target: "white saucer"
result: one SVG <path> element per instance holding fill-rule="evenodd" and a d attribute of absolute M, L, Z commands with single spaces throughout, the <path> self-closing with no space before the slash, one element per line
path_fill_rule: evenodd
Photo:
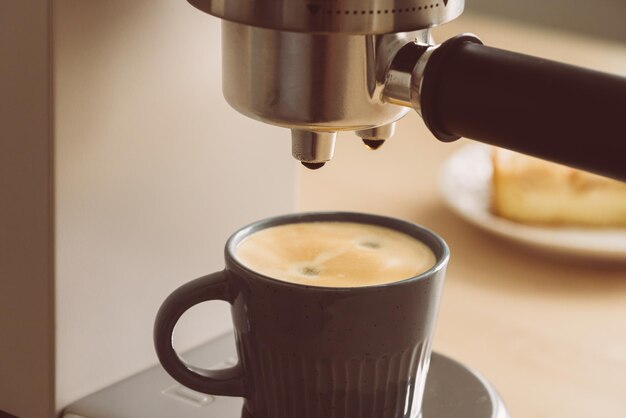
<path fill-rule="evenodd" d="M 607 260 L 617 260 L 626 261 L 626 228 L 616 229 L 599 228 L 555 227 L 532 226 L 510 221 L 492 214 L 489 209 L 492 168 L 488 147 L 480 144 L 471 144 L 459 150 L 448 159 L 443 166 L 440 178 L 440 190 L 446 204 L 463 219 L 491 233 L 543 250 L 576 256 Z"/>

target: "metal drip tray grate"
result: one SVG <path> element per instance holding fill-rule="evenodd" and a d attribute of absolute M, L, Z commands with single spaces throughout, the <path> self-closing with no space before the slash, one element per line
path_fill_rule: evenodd
<path fill-rule="evenodd" d="M 73 403 L 64 410 L 64 418 L 228 418 L 241 418 L 243 401 L 239 398 L 219 397 L 196 392 L 178 384 L 159 365 L 146 370 Z M 476 373 L 461 364 L 435 352 L 431 359 L 429 376 L 427 380 L 423 411 L 423 418 L 507 418 L 508 414 L 500 398 L 488 382 Z M 225 359 L 212 368 L 221 368 L 236 363 L 234 341 L 232 334 L 227 334 L 185 353 L 185 359 L 196 364 L 206 364 L 207 359 Z"/>

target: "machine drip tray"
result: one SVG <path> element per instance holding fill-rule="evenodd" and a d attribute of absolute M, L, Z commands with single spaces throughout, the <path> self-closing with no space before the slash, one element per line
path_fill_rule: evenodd
<path fill-rule="evenodd" d="M 238 398 L 212 396 L 193 391 L 177 383 L 163 369 L 157 365 L 86 397 L 68 406 L 64 411 L 63 418 L 233 418 L 248 417 L 242 414 L 242 400 Z M 476 372 L 449 358 L 437 353 L 433 353 L 426 385 L 422 418 L 508 418 L 508 414 L 501 399 L 491 385 Z M 232 334 L 228 333 L 190 351 L 182 355 L 187 361 L 200 366 L 219 369 L 236 363 L 234 341 Z M 223 360 L 215 365 L 217 358 Z"/>

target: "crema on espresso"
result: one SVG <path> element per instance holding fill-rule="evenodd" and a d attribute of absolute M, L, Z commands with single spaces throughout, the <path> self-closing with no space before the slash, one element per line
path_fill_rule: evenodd
<path fill-rule="evenodd" d="M 383 284 L 403 280 L 420 274 L 431 268 L 436 262 L 435 254 L 424 243 L 402 232 L 374 225 L 348 222 L 309 222 L 283 225 L 263 229 L 244 239 L 236 248 L 236 258 L 244 265 L 252 270 L 275 279 L 298 284 L 329 287 L 356 287 Z"/>

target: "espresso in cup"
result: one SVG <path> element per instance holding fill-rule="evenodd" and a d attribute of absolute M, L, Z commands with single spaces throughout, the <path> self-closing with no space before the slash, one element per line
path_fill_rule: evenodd
<path fill-rule="evenodd" d="M 235 256 L 242 264 L 256 272 L 275 279 L 302 285 L 333 287 L 355 287 L 377 285 L 399 281 L 418 275 L 432 267 L 436 261 L 433 251 L 420 241 L 399 231 L 375 225 L 350 222 L 312 222 L 289 224 L 266 228 L 251 235 L 241 242 L 236 249 Z"/>

